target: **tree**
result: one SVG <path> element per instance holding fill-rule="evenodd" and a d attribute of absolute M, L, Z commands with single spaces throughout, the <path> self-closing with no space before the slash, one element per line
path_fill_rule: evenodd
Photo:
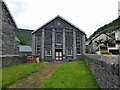
<path fill-rule="evenodd" d="M 27 42 L 22 34 L 17 38 L 20 40 L 20 45 L 27 45 Z"/>
<path fill-rule="evenodd" d="M 105 38 L 107 39 L 103 42 L 107 47 L 107 44 L 112 42 L 112 40 L 107 37 Z"/>
<path fill-rule="evenodd" d="M 97 44 L 98 47 L 98 45 L 103 43 L 104 42 L 103 39 L 98 39 L 100 40 L 94 42 Z"/>

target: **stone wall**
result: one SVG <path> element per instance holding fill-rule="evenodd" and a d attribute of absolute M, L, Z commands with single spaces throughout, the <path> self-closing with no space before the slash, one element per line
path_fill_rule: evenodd
<path fill-rule="evenodd" d="M 2 1 L 0 0 L 0 56 L 2 53 Z"/>
<path fill-rule="evenodd" d="M 11 66 L 14 65 L 22 64 L 27 63 L 27 56 L 13 55 L 4 55 L 0 56 L 1 59 L 2 57 L 2 68 L 5 67 Z M 0 68 L 1 68 L 1 67 L 0 66 Z"/>
<path fill-rule="evenodd" d="M 15 50 L 17 50 L 15 46 L 15 31 L 17 28 L 17 27 L 12 16 L 11 17 L 11 13 L 9 11 L 5 2 L 2 2 L 2 5 L 0 5 L 1 9 L 0 7 L 0 13 L 1 11 L 0 17 L 3 17 L 1 18 L 0 19 L 0 39 L 3 41 L 0 41 L 0 45 L 2 45 L 0 48 L 0 56 L 1 54 L 4 55 L 11 55 L 16 54 L 17 51 Z"/>
<path fill-rule="evenodd" d="M 117 88 L 119 87 L 120 89 L 120 71 L 119 73 L 120 68 L 119 70 L 120 66 L 119 64 L 120 62 L 117 60 L 120 60 L 120 56 L 110 55 L 89 55 L 91 54 L 87 55 L 89 54 L 83 56 L 83 57 L 87 65 L 90 69 L 94 75 L 97 81 L 101 88 Z"/>

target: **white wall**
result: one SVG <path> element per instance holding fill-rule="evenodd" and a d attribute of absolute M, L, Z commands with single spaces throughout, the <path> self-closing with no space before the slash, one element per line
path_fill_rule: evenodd
<path fill-rule="evenodd" d="M 118 29 L 115 33 L 115 38 L 116 40 L 120 40 L 120 31 Z"/>

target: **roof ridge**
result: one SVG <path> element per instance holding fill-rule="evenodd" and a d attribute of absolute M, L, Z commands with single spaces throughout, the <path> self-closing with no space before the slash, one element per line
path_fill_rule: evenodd
<path fill-rule="evenodd" d="M 39 27 L 39 28 L 32 32 L 32 35 L 34 33 L 44 26 L 48 24 L 52 21 L 56 19 L 56 18 L 60 18 L 66 22 L 80 31 L 85 34 L 85 32 L 76 26 L 71 23 L 71 22 L 63 18 L 62 16 L 58 15 L 57 16 L 50 20 L 46 23 Z"/>

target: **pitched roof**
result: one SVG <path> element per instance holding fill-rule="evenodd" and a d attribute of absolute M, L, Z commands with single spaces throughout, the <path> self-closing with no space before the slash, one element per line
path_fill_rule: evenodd
<path fill-rule="evenodd" d="M 70 22 L 59 15 L 57 16 L 51 20 L 50 20 L 46 23 L 36 30 L 31 33 L 33 34 L 40 29 L 43 28 L 43 27 L 51 22 L 56 19 L 59 18 L 66 22 L 75 28 L 80 31 L 84 34 L 86 33 L 80 29 L 76 26 L 74 25 Z"/>
<path fill-rule="evenodd" d="M 32 52 L 32 48 L 29 46 L 21 45 L 17 46 L 19 47 L 19 52 Z"/>
<path fill-rule="evenodd" d="M 11 20 L 12 20 L 13 23 L 15 27 L 17 27 L 16 23 L 8 7 L 7 6 L 6 2 L 4 1 L 2 1 L 2 4 L 6 9 L 7 10 Z M 3 7 L 2 6 L 2 8 L 3 8 Z"/>
<path fill-rule="evenodd" d="M 15 36 L 15 41 L 21 42 L 20 41 L 17 37 L 16 38 Z"/>
<path fill-rule="evenodd" d="M 91 40 L 89 44 L 91 44 L 93 40 L 100 36 L 100 35 L 104 34 L 109 37 L 111 38 L 108 34 L 104 33 L 102 33 L 98 35 Z"/>

